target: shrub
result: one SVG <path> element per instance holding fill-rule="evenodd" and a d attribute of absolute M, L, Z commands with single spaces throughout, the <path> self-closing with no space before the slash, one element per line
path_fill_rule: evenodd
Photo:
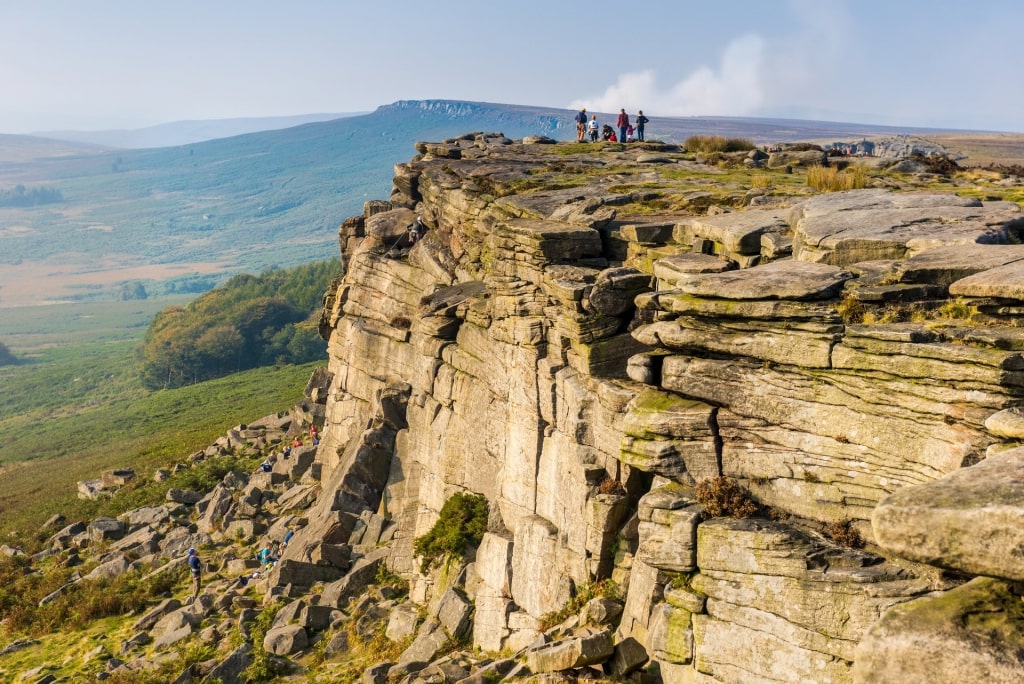
<path fill-rule="evenodd" d="M 161 573 L 145 580 L 138 572 L 130 572 L 115 578 L 95 581 L 84 581 L 69 587 L 54 601 L 40 605 L 41 599 L 70 581 L 73 568 L 55 568 L 45 574 L 16 574 L 25 563 L 24 559 L 16 558 L 0 563 L 0 579 L 6 580 L 0 590 L 0 613 L 5 616 L 1 629 L 11 635 L 23 631 L 30 635 L 39 635 L 64 630 L 82 629 L 92 621 L 109 616 L 122 615 L 136 611 L 147 605 L 152 599 L 171 589 L 174 584 L 173 573 Z"/>
<path fill-rule="evenodd" d="M 625 488 L 620 480 L 613 478 L 609 476 L 604 478 L 598 485 L 598 491 L 600 494 L 613 495 L 624 495 L 627 493 Z"/>
<path fill-rule="evenodd" d="M 619 599 L 621 595 L 618 585 L 612 579 L 605 579 L 595 582 L 588 582 L 577 588 L 575 593 L 562 609 L 548 613 L 541 617 L 541 624 L 542 630 L 546 630 L 559 624 L 582 609 L 584 605 L 594 598 L 600 597 L 614 599 Z"/>
<path fill-rule="evenodd" d="M 961 320 L 970 320 L 974 314 L 972 309 L 961 297 L 948 302 L 936 310 L 935 314 L 938 318 Z"/>
<path fill-rule="evenodd" d="M 846 324 L 855 324 L 863 322 L 866 311 L 862 302 L 851 296 L 845 296 L 839 303 L 836 308 L 837 312 Z"/>
<path fill-rule="evenodd" d="M 837 544 L 849 548 L 859 549 L 864 547 L 865 543 L 861 536 L 850 520 L 843 521 L 835 521 L 828 523 L 824 526 L 823 534 Z"/>
<path fill-rule="evenodd" d="M 753 501 L 749 492 L 734 480 L 724 476 L 719 476 L 701 481 L 696 488 L 696 501 L 704 506 L 705 512 L 709 517 L 722 517 L 745 518 L 754 516 L 760 511 L 757 503 Z"/>
<path fill-rule="evenodd" d="M 263 608 L 256 618 L 252 627 L 252 641 L 253 647 L 249 654 L 253 660 L 243 673 L 244 681 L 249 682 L 257 682 L 270 681 L 280 674 L 275 666 L 275 662 L 263 647 L 264 638 L 272 625 L 277 612 L 282 608 L 282 602 L 275 602 Z"/>
<path fill-rule="evenodd" d="M 812 143 L 793 143 L 785 147 L 786 151 L 798 152 L 809 151 L 823 151 L 822 146 Z"/>
<path fill-rule="evenodd" d="M 374 583 L 379 586 L 386 586 L 392 589 L 400 595 L 408 595 L 409 591 L 409 582 L 388 568 L 386 564 L 383 563 L 379 565 L 375 576 Z"/>
<path fill-rule="evenodd" d="M 421 571 L 425 572 L 431 565 L 447 556 L 463 556 L 467 546 L 477 546 L 486 530 L 488 515 L 488 504 L 486 498 L 481 495 L 464 492 L 458 492 L 445 502 L 433 527 L 425 534 L 414 540 L 414 553 L 421 558 Z"/>
<path fill-rule="evenodd" d="M 751 175 L 751 189 L 765 189 L 773 187 L 773 179 L 771 175 L 767 173 L 756 173 Z"/>
<path fill-rule="evenodd" d="M 719 153 L 743 151 L 748 151 L 755 148 L 754 144 L 748 139 L 736 138 L 727 138 L 723 136 L 708 136 L 697 135 L 688 137 L 684 143 L 685 150 L 704 153 Z"/>

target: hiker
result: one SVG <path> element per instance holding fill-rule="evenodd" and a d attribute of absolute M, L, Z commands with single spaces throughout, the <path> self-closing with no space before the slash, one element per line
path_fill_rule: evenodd
<path fill-rule="evenodd" d="M 634 129 L 632 125 L 628 125 L 626 131 L 626 142 L 632 142 L 635 140 L 634 133 Z"/>
<path fill-rule="evenodd" d="M 195 548 L 188 549 L 188 565 L 190 569 L 192 580 L 192 594 L 187 603 L 192 603 L 198 596 L 201 586 L 202 563 Z"/>
<path fill-rule="evenodd" d="M 595 142 L 598 140 L 599 130 L 599 124 L 597 120 L 596 115 L 592 115 L 592 117 L 589 123 L 589 133 L 591 142 Z"/>
<path fill-rule="evenodd" d="M 317 439 L 318 431 L 316 425 L 312 423 L 309 430 L 310 437 L 315 443 Z"/>
<path fill-rule="evenodd" d="M 288 544 L 294 535 L 294 530 L 289 527 L 286 532 L 281 547 L 282 552 L 287 548 Z"/>
<path fill-rule="evenodd" d="M 263 461 L 260 466 L 261 471 L 265 473 L 269 473 L 272 469 L 272 465 L 268 458 Z"/>
<path fill-rule="evenodd" d="M 629 125 L 629 118 L 624 109 L 625 108 L 621 108 L 617 120 L 617 126 L 619 130 L 618 140 L 622 142 L 626 142 L 626 130 Z"/>
<path fill-rule="evenodd" d="M 636 140 L 641 142 L 645 140 L 644 133 L 644 128 L 649 119 L 645 117 L 642 110 L 639 110 L 636 118 Z"/>
<path fill-rule="evenodd" d="M 301 439 L 297 436 L 293 439 L 292 445 L 291 445 L 293 449 L 298 448 L 303 446 L 303 443 Z"/>
<path fill-rule="evenodd" d="M 576 115 L 575 120 L 577 124 L 577 142 L 583 142 L 585 139 L 585 134 L 587 123 L 586 109 L 582 108 L 580 112 Z"/>
<path fill-rule="evenodd" d="M 288 460 L 292 450 L 292 448 L 290 445 L 286 445 L 283 450 L 282 455 L 282 456 L 284 460 Z"/>

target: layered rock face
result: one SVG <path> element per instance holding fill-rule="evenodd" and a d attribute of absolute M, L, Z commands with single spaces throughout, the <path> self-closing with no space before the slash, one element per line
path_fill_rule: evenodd
<path fill-rule="evenodd" d="M 1015 204 L 869 189 L 758 203 L 716 214 L 685 176 L 697 170 L 677 149 L 654 146 L 565 155 L 552 145 L 515 143 L 501 136 L 480 134 L 420 147 L 416 159 L 397 166 L 393 195 L 342 225 L 340 240 L 347 275 L 327 297 L 321 331 L 329 339 L 330 383 L 315 399 L 324 404 L 323 490 L 296 549 L 314 543 L 345 544 L 368 511 L 393 519 L 397 530 L 386 564 L 414 580 L 414 597 L 435 603 L 451 583 L 419 572 L 411 541 L 431 528 L 445 500 L 460 490 L 485 495 L 492 518 L 463 586 L 475 609 L 470 639 L 483 650 L 519 649 L 541 637 L 543 617 L 563 607 L 583 585 L 614 578 L 626 601 L 613 644 L 639 645 L 666 682 L 968 682 L 970 667 L 999 682 L 1024 665 L 1024 625 L 1017 582 L 1024 581 L 1021 474 L 1024 451 L 1004 451 L 1024 436 L 1024 422 L 1013 412 L 1024 396 L 1024 335 L 1021 331 L 1024 217 Z M 757 518 L 712 518 L 697 499 L 695 487 L 725 475 L 745 487 L 762 509 Z M 418 215 L 427 226 L 426 236 L 411 245 L 405 229 Z M 976 613 L 982 604 L 990 618 L 947 625 L 942 617 Z M 668 195 L 683 199 L 681 213 L 656 214 Z M 849 532 L 845 546 L 835 541 L 837 528 Z M 585 661 L 559 654 L 572 668 Z"/>

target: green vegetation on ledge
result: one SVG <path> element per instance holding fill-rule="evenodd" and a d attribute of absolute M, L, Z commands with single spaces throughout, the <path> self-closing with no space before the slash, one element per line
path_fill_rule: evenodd
<path fill-rule="evenodd" d="M 460 492 L 455 494 L 445 502 L 433 527 L 425 534 L 414 540 L 414 554 L 421 558 L 421 571 L 426 571 L 430 566 L 446 557 L 453 556 L 463 557 L 467 546 L 478 546 L 486 530 L 488 515 L 488 502 L 482 495 Z"/>

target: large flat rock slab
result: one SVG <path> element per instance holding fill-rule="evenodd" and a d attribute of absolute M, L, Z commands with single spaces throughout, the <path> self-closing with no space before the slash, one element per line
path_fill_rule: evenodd
<path fill-rule="evenodd" d="M 949 290 L 951 295 L 971 297 L 993 297 L 1009 299 L 1024 300 L 1024 262 L 1019 261 L 974 274 L 952 283 Z"/>
<path fill-rule="evenodd" d="M 899 490 L 880 502 L 871 517 L 877 543 L 890 552 L 909 559 L 968 573 L 1024 581 L 1024 446 L 993 455 L 976 465 L 953 472 L 933 482 Z"/>
<path fill-rule="evenodd" d="M 1008 202 L 982 202 L 949 194 L 901 194 L 875 190 L 863 190 L 819 195 L 794 207 L 788 218 L 794 234 L 794 257 L 800 260 L 841 265 L 881 259 L 901 259 L 929 249 L 952 245 L 989 244 L 1009 244 L 1024 227 L 1024 216 L 1016 204 Z"/>
<path fill-rule="evenodd" d="M 778 261 L 753 268 L 696 276 L 678 284 L 679 290 L 686 294 L 699 296 L 743 300 L 785 299 L 798 300 L 816 300 L 834 298 L 842 288 L 844 283 L 855 276 L 849 272 L 831 265 L 793 261 Z"/>
<path fill-rule="evenodd" d="M 601 235 L 593 228 L 554 221 L 543 221 L 527 219 L 515 219 L 499 226 L 496 232 L 500 238 L 509 238 L 516 247 L 512 251 L 541 257 L 545 260 L 573 260 L 588 257 L 601 256 Z"/>
<path fill-rule="evenodd" d="M 729 252 L 748 255 L 759 254 L 761 250 L 761 235 L 766 232 L 784 232 L 789 228 L 781 213 L 774 210 L 750 210 L 697 218 L 690 220 L 690 229 L 695 236 L 718 242 Z"/>
<path fill-rule="evenodd" d="M 945 246 L 926 250 L 914 255 L 900 264 L 899 269 L 901 283 L 926 283 L 946 286 L 974 274 L 1024 261 L 1024 245 L 971 244 L 965 245 Z"/>
<path fill-rule="evenodd" d="M 654 275 L 660 283 L 669 288 L 674 287 L 680 282 L 691 278 L 695 275 L 710 273 L 718 273 L 731 270 L 735 267 L 733 263 L 725 259 L 715 256 L 696 253 L 686 253 L 658 259 L 653 266 Z"/>

